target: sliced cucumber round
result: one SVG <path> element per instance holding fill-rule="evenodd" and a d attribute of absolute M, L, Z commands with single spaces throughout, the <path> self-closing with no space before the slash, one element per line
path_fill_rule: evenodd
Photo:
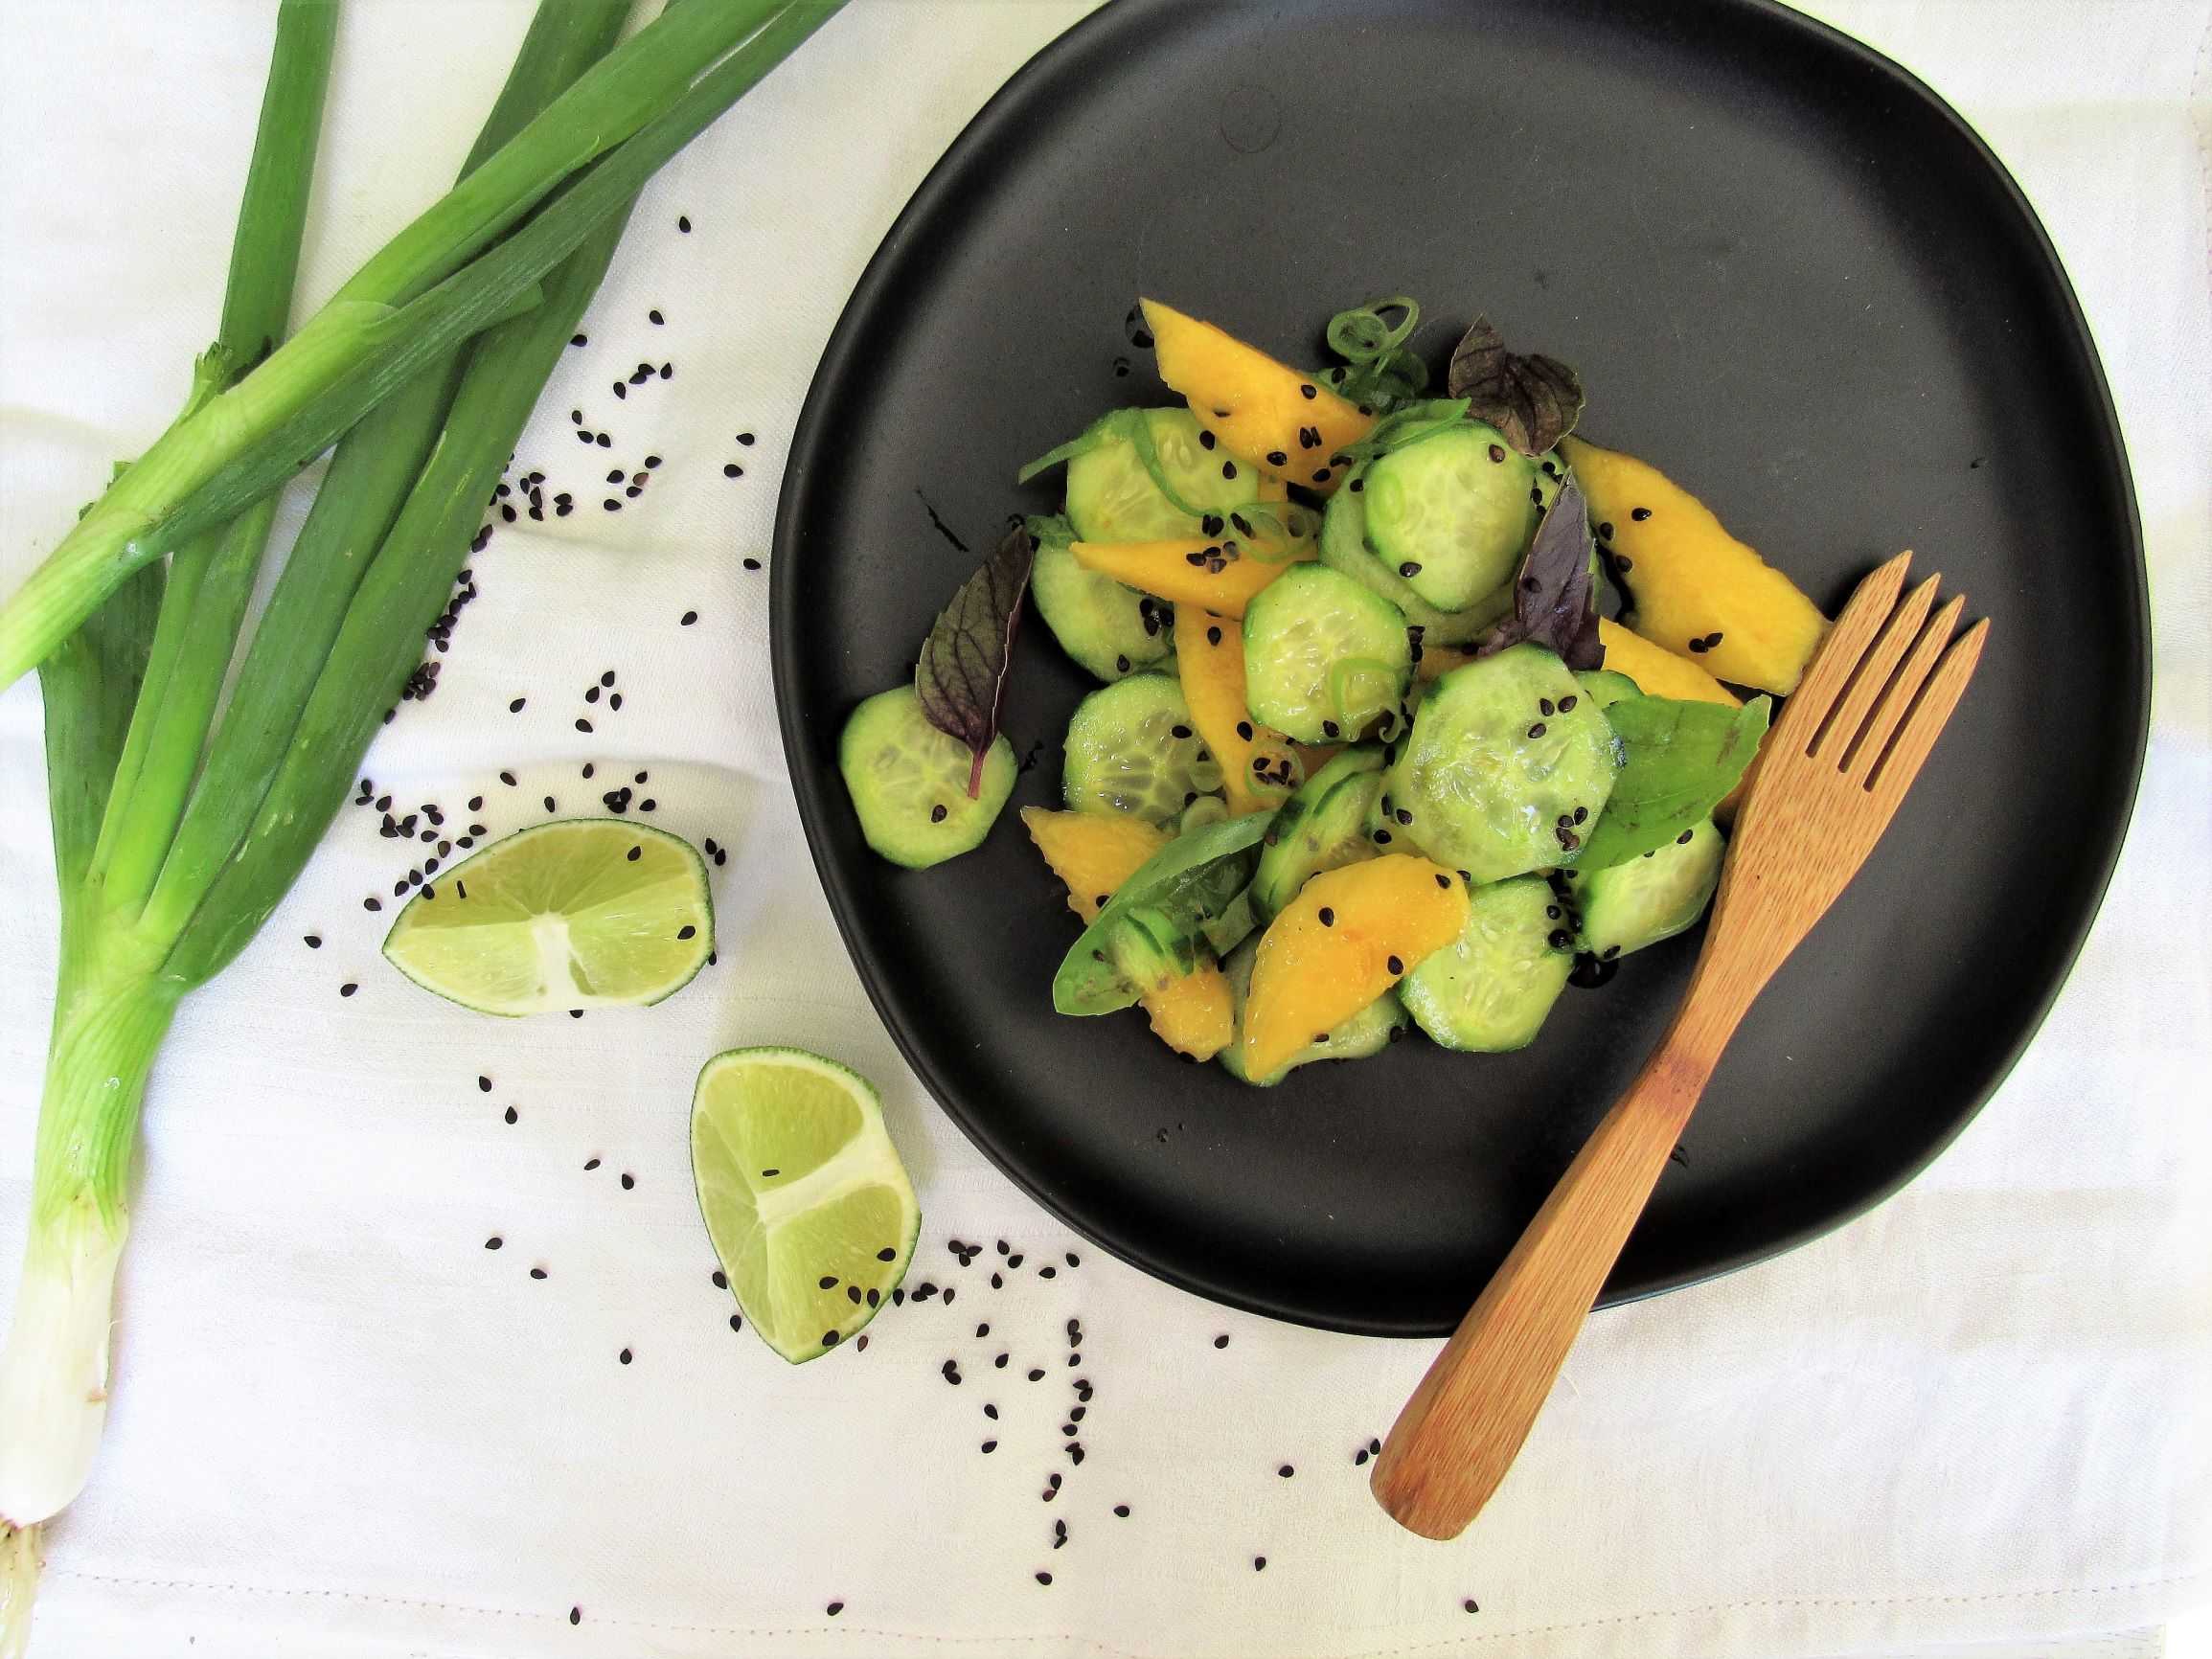
<path fill-rule="evenodd" d="M 1065 512 L 1078 539 L 1094 542 L 1131 543 L 1192 537 L 1205 534 L 1201 517 L 1285 493 L 1278 487 L 1268 491 L 1259 471 L 1214 449 L 1196 418 L 1186 407 L 1115 412 L 1092 426 L 1068 463 Z"/>
<path fill-rule="evenodd" d="M 1447 646 L 1470 643 L 1481 637 L 1513 606 L 1510 581 L 1463 611 L 1441 611 L 1425 601 L 1407 581 L 1384 565 L 1366 542 L 1364 491 L 1351 486 L 1363 483 L 1365 462 L 1349 473 L 1347 487 L 1333 497 L 1324 518 L 1318 545 L 1320 563 L 1349 577 L 1400 607 L 1409 626 L 1419 628 L 1424 646 Z"/>
<path fill-rule="evenodd" d="M 1386 786 L 1401 827 L 1423 852 L 1481 884 L 1545 868 L 1571 866 L 1611 791 L 1622 760 L 1621 745 L 1593 699 L 1555 654 L 1539 646 L 1524 644 L 1451 670 L 1429 686 Z"/>
<path fill-rule="evenodd" d="M 1471 421 L 1430 432 L 1381 455 L 1367 467 L 1362 490 L 1367 539 L 1385 567 L 1405 580 L 1425 602 L 1445 612 L 1464 609 L 1513 580 L 1538 522 L 1542 499 L 1538 464 L 1517 452 L 1492 426 Z"/>
<path fill-rule="evenodd" d="M 1221 788 L 1220 766 L 1198 739 L 1179 683 L 1166 674 L 1138 673 L 1088 694 L 1072 716 L 1065 739 L 1064 805 L 1074 810 L 1108 810 L 1133 815 L 1154 825 L 1169 825 L 1198 799 Z"/>
<path fill-rule="evenodd" d="M 1308 1045 L 1282 1067 L 1264 1078 L 1254 1078 L 1244 1069 L 1242 1021 L 1259 942 L 1251 939 L 1222 959 L 1221 966 L 1231 993 L 1236 1034 L 1217 1058 L 1238 1079 L 1261 1087 L 1273 1087 L 1297 1067 L 1319 1060 L 1346 1060 L 1369 1057 L 1384 1050 L 1408 1022 L 1407 1011 L 1394 993 L 1386 992 L 1329 1032 L 1323 1039 Z"/>
<path fill-rule="evenodd" d="M 886 858 L 911 868 L 926 868 L 971 850 L 982 841 L 1010 795 L 1018 769 L 1012 746 L 1002 735 L 994 740 L 985 759 L 977 799 L 968 795 L 973 757 L 962 743 L 929 723 L 912 685 L 872 695 L 847 720 L 840 739 L 839 765 L 869 846 Z"/>
<path fill-rule="evenodd" d="M 1706 820 L 1662 847 L 1606 869 L 1571 875 L 1568 881 L 1581 916 L 1581 948 L 1605 961 L 1638 950 L 1688 929 L 1703 915 L 1719 883 L 1726 842 L 1713 823 Z"/>
<path fill-rule="evenodd" d="M 1424 1032 L 1445 1048 L 1470 1052 L 1505 1052 L 1524 1047 L 1534 1039 L 1574 967 L 1573 938 L 1562 903 L 1542 876 L 1527 875 L 1471 889 L 1468 919 L 1457 940 L 1420 962 L 1397 988 L 1397 995 Z"/>
<path fill-rule="evenodd" d="M 1384 757 L 1378 745 L 1356 745 L 1332 758 L 1285 803 L 1268 829 L 1250 893 L 1256 913 L 1266 921 L 1281 912 L 1312 875 L 1377 854 L 1368 831 L 1369 812 L 1382 788 Z"/>
<path fill-rule="evenodd" d="M 1345 576 L 1320 565 L 1294 565 L 1249 602 L 1243 622 L 1248 708 L 1258 720 L 1302 742 L 1320 743 L 1357 737 L 1374 718 L 1396 710 L 1411 676 L 1411 652 L 1403 615 L 1395 605 Z"/>
<path fill-rule="evenodd" d="M 1073 534 L 1064 518 L 1031 518 L 1028 526 L 1038 548 L 1029 586 L 1038 611 L 1068 655 L 1094 675 L 1110 682 L 1167 660 L 1173 649 L 1173 609 L 1107 577 L 1080 565 L 1069 549 Z"/>

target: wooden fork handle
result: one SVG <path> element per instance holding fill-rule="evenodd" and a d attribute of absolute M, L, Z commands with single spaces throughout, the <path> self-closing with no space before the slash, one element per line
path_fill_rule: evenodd
<path fill-rule="evenodd" d="M 1454 1538 L 1466 1528 L 1500 1483 L 1532 1427 L 1599 1292 L 1656 1182 L 1742 1011 L 1698 997 L 1694 988 L 1676 1021 L 1624 1096 L 1601 1122 L 1450 1339 L 1398 1419 L 1375 1465 L 1370 1488 L 1382 1507 L 1406 1528 L 1433 1539 Z"/>

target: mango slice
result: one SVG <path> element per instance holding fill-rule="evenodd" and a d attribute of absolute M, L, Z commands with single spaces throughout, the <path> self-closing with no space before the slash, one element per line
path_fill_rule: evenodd
<path fill-rule="evenodd" d="M 1022 822 L 1048 864 L 1066 888 L 1069 906 L 1086 923 L 1094 920 L 1113 892 L 1170 840 L 1168 832 L 1129 815 L 1053 810 L 1031 806 L 1022 809 Z M 1213 1058 L 1232 1039 L 1235 1015 L 1229 988 L 1217 964 L 1207 963 L 1191 974 L 1141 997 L 1154 1032 L 1171 1046 L 1201 1061 Z"/>
<path fill-rule="evenodd" d="M 1230 988 L 1220 965 L 1210 962 L 1161 989 L 1149 992 L 1141 999 L 1154 1033 L 1171 1047 L 1201 1062 L 1212 1058 L 1228 1046 L 1234 1034 L 1234 1009 Z"/>
<path fill-rule="evenodd" d="M 1146 325 L 1153 334 L 1159 375 L 1169 387 L 1184 397 L 1200 422 L 1233 457 L 1325 495 L 1333 492 L 1347 468 L 1335 459 L 1341 450 L 1366 436 L 1377 421 L 1329 388 L 1318 376 L 1302 374 L 1217 328 L 1151 299 L 1141 301 Z"/>
<path fill-rule="evenodd" d="M 1022 822 L 1051 869 L 1066 887 L 1069 906 L 1086 924 L 1095 920 L 1114 891 L 1170 840 L 1169 832 L 1125 813 L 1060 811 L 1026 806 L 1021 811 Z"/>
<path fill-rule="evenodd" d="M 1827 620 L 1786 576 L 1767 563 L 1756 551 L 1728 534 L 1709 509 L 1648 464 L 1570 437 L 1561 443 L 1586 498 L 1600 545 L 1610 554 L 1633 602 L 1626 622 L 1637 634 L 1725 681 L 1783 694 L 1792 692 L 1827 626 Z"/>
<path fill-rule="evenodd" d="M 1255 721 L 1246 705 L 1244 655 L 1242 627 L 1230 625 L 1220 613 L 1179 609 L 1176 624 L 1189 631 L 1179 636 L 1177 662 L 1182 689 L 1197 731 L 1221 767 L 1230 816 L 1276 807 L 1288 796 L 1301 773 L 1287 737 Z"/>
<path fill-rule="evenodd" d="M 1071 550 L 1079 564 L 1159 599 L 1211 610 L 1229 617 L 1242 618 L 1250 600 L 1294 564 L 1317 557 L 1311 542 L 1294 549 L 1290 557 L 1272 561 L 1240 550 L 1233 541 L 1200 538 L 1123 544 L 1073 542 Z"/>
<path fill-rule="evenodd" d="M 1317 874 L 1275 919 L 1260 943 L 1244 1013 L 1242 1060 L 1249 1076 L 1267 1077 L 1311 1043 L 1391 989 L 1421 960 L 1458 938 L 1470 906 L 1465 886 L 1455 875 L 1418 855 L 1391 854 Z"/>
<path fill-rule="evenodd" d="M 1681 700 L 1705 700 L 1740 707 L 1740 701 L 1704 669 L 1655 645 L 1610 619 L 1601 617 L 1598 629 L 1605 649 L 1604 668 L 1627 675 L 1644 694 Z"/>

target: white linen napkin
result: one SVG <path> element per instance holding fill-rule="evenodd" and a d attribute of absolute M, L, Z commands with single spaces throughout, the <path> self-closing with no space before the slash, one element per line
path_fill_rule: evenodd
<path fill-rule="evenodd" d="M 151 1087 L 107 1439 L 90 1491 L 54 1526 L 35 1652 L 53 1655 L 1426 1654 L 2154 1653 L 2149 1627 L 2207 1592 L 2212 1564 L 2212 555 L 2204 0 L 1825 0 L 1815 9 L 1929 79 L 1987 132 L 2041 210 L 2083 292 L 2126 419 L 2151 548 L 2158 650 L 2157 725 L 2134 831 L 2103 918 L 2042 1034 L 1982 1117 L 1925 1176 L 1872 1216 L 1767 1265 L 1594 1319 L 1518 1466 L 1480 1523 L 1449 1546 L 1400 1533 L 1369 1500 L 1359 1465 L 1435 1349 L 1318 1333 L 1229 1312 L 1150 1281 L 1066 1234 L 983 1160 L 917 1087 L 865 1003 L 808 863 L 772 722 L 763 572 L 783 453 L 822 345 L 878 238 L 965 120 L 1086 0 L 858 0 L 650 188 L 605 287 L 520 451 L 580 502 L 572 517 L 498 528 L 432 698 L 404 706 L 363 767 L 401 811 L 431 802 L 500 834 L 628 783 L 664 829 L 716 842 L 719 964 L 665 1007 L 510 1027 L 417 991 L 376 955 L 410 852 L 352 808 L 256 945 L 180 1016 Z M 11 591 L 105 475 L 165 422 L 212 328 L 270 33 L 269 0 L 80 6 L 0 0 L 0 593 Z M 793 1371 L 730 1320 L 689 1186 L 685 1111 L 696 1066 L 719 1048 L 772 1040 L 832 1054 L 878 1080 L 925 1211 L 914 1275 L 950 1293 L 889 1312 L 856 1347 Z M 319 299 L 450 177 L 528 16 L 527 0 L 352 0 L 343 36 L 305 284 Z M 0 694 L 0 1294 L 11 1299 L 51 993 L 55 921 L 34 685 Z M 612 379 L 667 361 L 675 369 L 613 401 Z M 625 705 L 588 707 L 582 693 L 611 668 Z M 661 457 L 639 497 L 604 476 Z M 572 408 L 614 443 L 580 444 Z"/>

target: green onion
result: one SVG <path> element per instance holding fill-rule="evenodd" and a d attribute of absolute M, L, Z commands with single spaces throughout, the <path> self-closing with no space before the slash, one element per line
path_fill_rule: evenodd
<path fill-rule="evenodd" d="M 36 1151 L 29 1234 L 17 1300 L 0 1367 L 0 1518 L 9 1528 L 7 1565 L 36 1565 L 36 1536 L 17 1537 L 74 1498 L 88 1474 L 105 1415 L 108 1338 L 115 1270 L 127 1229 L 126 1182 L 140 1098 L 179 993 L 154 971 L 158 964 L 111 925 L 100 877 L 108 823 L 130 808 L 170 684 L 201 672 L 183 656 L 210 563 L 243 558 L 253 524 L 178 553 L 172 586 L 157 567 L 139 572 L 46 663 L 41 681 L 46 707 L 50 806 L 62 903 L 60 966 Z M 308 0 L 285 0 L 243 199 L 223 315 L 224 335 L 198 367 L 186 421 L 218 398 L 228 366 L 283 330 L 291 293 L 335 34 L 335 7 Z M 31 1587 L 10 1579 L 0 1646 L 18 1645 L 27 1631 Z"/>
<path fill-rule="evenodd" d="M 23 1284 L 0 1366 L 0 1656 L 26 1631 L 40 1522 L 70 1502 L 88 1475 L 105 1413 L 107 1335 L 139 1107 L 153 1059 L 180 998 L 227 966 L 281 900 L 345 797 L 365 749 L 415 667 L 532 409 L 604 274 L 639 190 L 655 170 L 838 10 L 844 0 L 683 0 L 618 46 L 630 0 L 545 0 L 460 183 L 281 345 L 334 24 L 334 0 L 285 0 L 240 221 L 220 340 L 198 364 L 187 409 L 140 462 L 127 468 L 0 616 L 0 684 L 35 663 L 46 698 L 50 798 L 62 898 L 60 974 L 38 1139 Z M 263 616 L 240 653 L 240 635 L 277 490 L 333 439 L 339 444 Z"/>
<path fill-rule="evenodd" d="M 99 499 L 0 612 L 0 689 L 35 665 L 127 574 L 204 526 L 223 522 L 288 480 L 399 384 L 500 317 L 751 82 L 716 74 L 716 66 L 782 8 L 779 0 L 718 0 L 713 5 L 675 5 L 603 58 L 362 267 L 297 333 L 239 381 L 176 422 Z"/>

